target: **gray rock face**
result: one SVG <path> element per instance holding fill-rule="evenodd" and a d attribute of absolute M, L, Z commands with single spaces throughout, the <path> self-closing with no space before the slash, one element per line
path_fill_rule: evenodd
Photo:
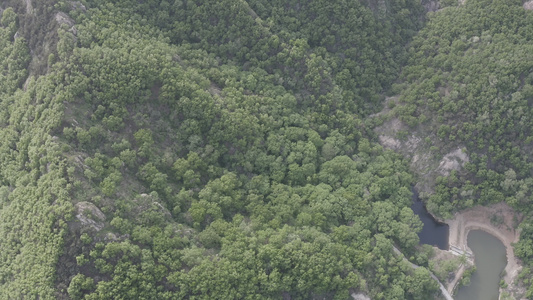
<path fill-rule="evenodd" d="M 83 201 L 78 203 L 75 205 L 76 211 L 76 217 L 80 222 L 82 226 L 87 227 L 91 227 L 97 231 L 99 231 L 104 228 L 105 225 L 104 222 L 106 218 L 102 211 L 92 203 Z"/>
<path fill-rule="evenodd" d="M 75 21 L 70 17 L 64 13 L 62 12 L 58 12 L 57 14 L 56 12 L 55 18 L 56 22 L 61 25 L 62 24 L 66 24 L 69 29 L 68 31 L 72 33 L 75 37 L 77 34 L 77 30 L 75 26 Z"/>
<path fill-rule="evenodd" d="M 440 7 L 440 5 L 438 1 L 428 1 L 422 5 L 424 6 L 424 7 L 427 12 L 433 12 L 437 11 Z"/>
<path fill-rule="evenodd" d="M 82 11 L 83 12 L 84 12 L 86 11 L 86 7 L 79 1 L 69 1 L 70 6 L 71 4 L 72 9 L 78 10 L 76 9 L 78 9 Z"/>
<path fill-rule="evenodd" d="M 60 24 L 67 24 L 67 26 L 71 27 L 75 24 L 74 20 L 64 13 L 62 12 L 58 12 L 55 16 L 56 21 Z"/>
<path fill-rule="evenodd" d="M 445 155 L 441 161 L 437 170 L 440 174 L 444 176 L 448 176 L 452 170 L 459 170 L 464 167 L 465 163 L 469 162 L 469 158 L 467 154 L 461 149 L 463 148 L 458 148 L 458 149 L 449 153 Z"/>
<path fill-rule="evenodd" d="M 351 296 L 354 300 L 371 300 L 371 298 L 364 294 L 360 293 L 356 294 L 357 293 L 352 293 Z"/>

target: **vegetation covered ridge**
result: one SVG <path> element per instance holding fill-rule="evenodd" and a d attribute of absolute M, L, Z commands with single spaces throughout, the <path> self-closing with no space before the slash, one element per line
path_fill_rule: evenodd
<path fill-rule="evenodd" d="M 72 204 L 69 196 L 70 188 L 66 175 L 66 162 L 62 156 L 61 144 L 52 132 L 61 122 L 64 104 L 69 94 L 61 88 L 63 80 L 61 72 L 47 76 L 27 78 L 28 72 L 27 68 L 31 59 L 26 40 L 22 38 L 14 38 L 17 28 L 17 16 L 13 9 L 8 8 L 3 11 L 0 21 L 0 61 L 2 65 L 0 75 L 0 196 L 0 294 L 2 299 L 27 298 L 54 298 L 56 294 L 55 286 L 56 266 L 59 257 L 63 251 L 63 238 L 67 230 L 67 223 L 72 215 Z"/>
<path fill-rule="evenodd" d="M 521 228 L 520 240 L 514 246 L 514 252 L 526 266 L 519 277 L 528 289 L 524 297 L 531 298 L 533 291 L 530 281 L 533 253 L 531 216 L 532 165 L 531 145 L 532 139 L 533 69 L 532 60 L 533 14 L 522 6 L 522 1 L 499 1 L 469 0 L 463 5 L 449 7 L 428 15 L 428 22 L 412 41 L 409 52 L 409 62 L 402 70 L 401 81 L 393 89 L 400 93 L 399 104 L 393 108 L 393 114 L 410 127 L 404 132 L 411 132 L 421 136 L 429 151 L 437 156 L 441 156 L 458 147 L 468 156 L 468 160 L 461 169 L 439 178 L 434 192 L 427 196 L 427 208 L 442 218 L 450 218 L 453 213 L 479 204 L 486 205 L 505 202 L 524 216 L 524 220 L 516 219 L 513 226 Z M 500 217 L 496 214 L 493 219 L 496 224 Z"/>
<path fill-rule="evenodd" d="M 440 1 L 441 10 L 426 14 L 419 0 L 315 1 L 214 0 L 204 1 L 129 0 L 29 1 L 6 0 L 0 6 L 0 299 L 348 299 L 352 293 L 368 295 L 372 299 L 428 299 L 439 297 L 439 287 L 427 270 L 431 248 L 418 246 L 421 223 L 411 210 L 411 186 L 424 174 L 414 174 L 404 157 L 379 145 L 374 128 L 382 123 L 385 95 L 399 95 L 388 103 L 389 116 L 406 124 L 396 138 L 400 140 L 416 134 L 432 155 L 441 156 L 454 150 L 463 157 L 464 167 L 437 178 L 434 191 L 424 196 L 429 210 L 444 219 L 470 206 L 505 202 L 525 217 L 513 221 L 522 234 L 513 251 L 525 266 L 518 278 L 527 289 L 522 296 L 532 298 L 533 225 L 531 217 L 533 96 L 533 17 L 520 0 L 469 0 L 460 5 L 454 1 Z M 397 246 L 410 262 L 423 267 L 414 269 L 392 250 Z M 498 214 L 490 220 L 498 224 Z"/>
<path fill-rule="evenodd" d="M 419 263 L 427 266 L 427 255 L 416 251 L 420 222 L 410 209 L 412 177 L 402 157 L 377 145 L 365 116 L 379 110 L 383 92 L 390 86 L 406 57 L 404 46 L 420 26 L 423 11 L 417 1 L 387 2 L 338 2 L 314 1 L 310 4 L 228 0 L 224 1 L 144 1 L 98 1 L 33 3 L 31 14 L 51 15 L 59 23 L 56 46 L 48 49 L 46 63 L 35 62 L 33 42 L 25 7 L 8 1 L 2 8 L 2 60 L 4 67 L 0 113 L 2 125 L 1 212 L 0 296 L 7 298 L 72 299 L 201 299 L 324 298 L 347 299 L 352 292 L 362 292 L 376 299 L 428 299 L 439 290 L 426 268 L 414 269 L 392 253 L 394 243 Z"/>

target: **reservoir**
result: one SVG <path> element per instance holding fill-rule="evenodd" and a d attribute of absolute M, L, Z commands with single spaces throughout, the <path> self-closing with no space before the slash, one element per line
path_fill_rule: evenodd
<path fill-rule="evenodd" d="M 413 203 L 411 208 L 415 214 L 419 217 L 423 224 L 423 228 L 419 234 L 418 234 L 421 244 L 427 244 L 438 247 L 440 249 L 444 250 L 448 250 L 449 246 L 448 244 L 449 232 L 449 228 L 447 224 L 440 223 L 435 220 L 431 214 L 429 214 L 422 201 L 419 199 L 417 191 L 413 188 Z"/>
<path fill-rule="evenodd" d="M 499 296 L 499 291 L 500 275 L 507 263 L 506 256 L 506 250 L 501 241 L 492 235 L 480 230 L 476 230 L 468 232 L 468 246 L 473 251 L 475 258 L 476 272 L 473 273 L 470 285 L 459 288 L 454 300 L 498 300 Z"/>

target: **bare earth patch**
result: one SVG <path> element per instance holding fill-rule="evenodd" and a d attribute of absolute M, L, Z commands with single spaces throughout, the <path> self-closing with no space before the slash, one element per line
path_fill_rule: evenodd
<path fill-rule="evenodd" d="M 379 137 L 380 144 L 384 146 L 386 148 L 393 149 L 397 149 L 399 148 L 401 144 L 399 140 L 389 136 L 381 135 Z"/>
<path fill-rule="evenodd" d="M 452 245 L 462 249 L 470 250 L 467 245 L 467 235 L 470 230 L 483 230 L 495 236 L 503 243 L 506 248 L 507 264 L 504 279 L 508 286 L 508 291 L 517 289 L 513 284 L 522 267 L 514 254 L 512 243 L 518 243 L 520 232 L 514 228 L 521 216 L 517 213 L 505 203 L 499 203 L 488 206 L 477 206 L 455 214 L 454 218 L 445 221 L 449 226 L 449 242 L 451 247 Z M 457 278 L 463 275 L 458 273 Z"/>
<path fill-rule="evenodd" d="M 527 10 L 533 10 L 533 0 L 529 0 L 531 1 L 526 2 L 523 4 L 523 8 Z"/>
<path fill-rule="evenodd" d="M 447 289 L 450 293 L 453 293 L 454 289 L 456 288 L 464 273 L 466 269 L 464 264 L 461 264 L 459 268 L 455 271 L 455 276 L 452 281 L 448 282 Z"/>
<path fill-rule="evenodd" d="M 468 155 L 462 150 L 462 145 L 448 145 L 443 149 L 438 143 L 438 138 L 430 132 L 424 132 L 423 126 L 419 126 L 418 130 L 412 130 L 400 120 L 392 115 L 388 105 L 379 113 L 372 116 L 385 119 L 383 124 L 375 128 L 375 132 L 378 134 L 379 142 L 384 148 L 393 150 L 403 155 L 410 160 L 410 167 L 412 171 L 420 176 L 417 181 L 416 188 L 422 197 L 433 193 L 435 180 L 439 176 L 448 176 L 452 170 L 460 171 L 469 159 Z M 397 97 L 389 97 L 387 103 L 397 101 Z M 438 145 L 437 150 L 431 149 L 430 145 Z M 409 135 L 405 134 L 410 131 Z"/>

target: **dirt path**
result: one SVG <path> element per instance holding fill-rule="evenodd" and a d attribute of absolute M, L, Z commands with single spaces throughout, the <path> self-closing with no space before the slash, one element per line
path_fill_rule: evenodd
<path fill-rule="evenodd" d="M 465 270 L 465 265 L 463 264 L 461 264 L 459 268 L 456 272 L 457 276 L 447 285 L 447 290 L 449 293 L 453 293 L 454 290 L 462 276 Z"/>
<path fill-rule="evenodd" d="M 440 281 L 432 272 L 428 270 L 430 274 L 430 275 L 438 284 L 443 296 L 444 296 L 446 300 L 454 300 L 453 298 L 447 289 Z M 403 254 L 399 249 L 394 246 L 393 247 L 393 251 L 398 255 L 403 257 L 403 260 L 410 264 L 413 269 L 416 269 L 421 267 L 409 261 Z"/>
<path fill-rule="evenodd" d="M 478 206 L 465 210 L 455 215 L 453 219 L 444 221 L 449 225 L 449 243 L 462 249 L 470 250 L 467 245 L 467 235 L 470 230 L 483 230 L 497 237 L 506 247 L 507 265 L 505 269 L 506 273 L 503 279 L 510 286 L 522 268 L 515 257 L 512 244 L 518 242 L 519 238 L 519 231 L 514 229 L 514 225 L 521 216 L 517 214 L 514 210 L 504 203 L 500 203 L 484 207 Z M 462 276 L 458 274 L 458 277 Z"/>

